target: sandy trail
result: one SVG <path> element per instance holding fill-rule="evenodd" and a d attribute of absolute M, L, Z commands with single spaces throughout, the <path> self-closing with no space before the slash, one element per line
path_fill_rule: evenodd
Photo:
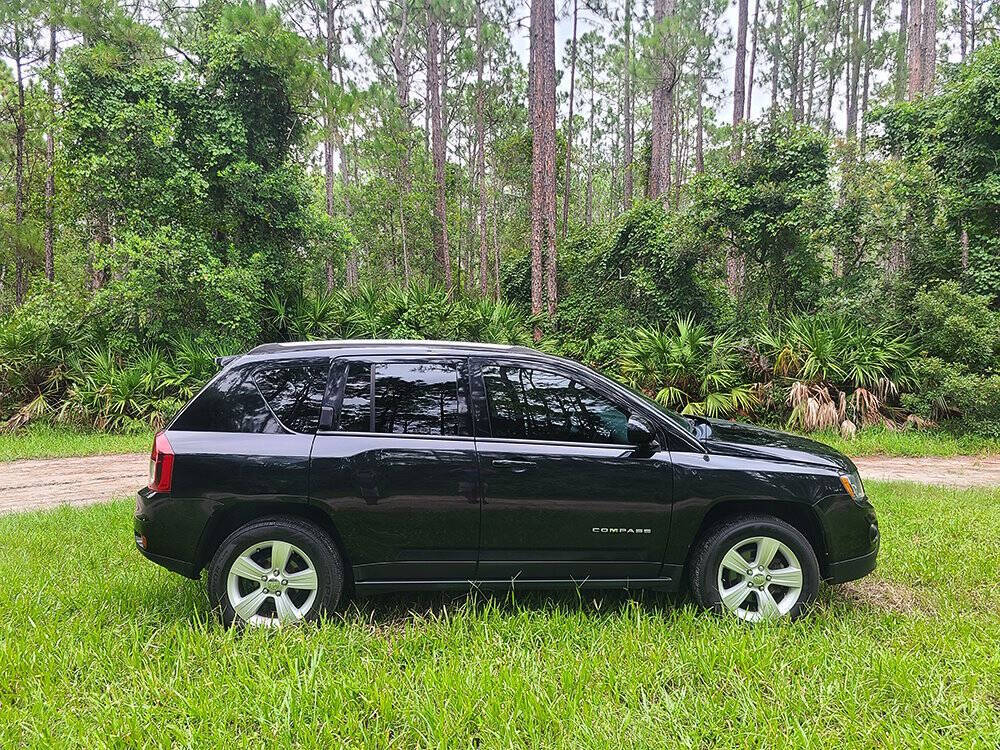
<path fill-rule="evenodd" d="M 104 501 L 114 497 L 131 496 L 147 482 L 148 454 L 132 454 L 0 462 L 0 513 L 49 508 L 60 505 L 84 505 Z M 959 487 L 1000 487 L 1000 456 L 970 456 L 939 458 L 933 457 L 917 458 L 876 456 L 855 459 L 864 480 L 908 481 Z"/>

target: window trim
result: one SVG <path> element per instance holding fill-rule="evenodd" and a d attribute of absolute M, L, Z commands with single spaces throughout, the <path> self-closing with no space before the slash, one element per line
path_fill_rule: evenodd
<path fill-rule="evenodd" d="M 536 370 L 567 379 L 571 382 L 576 382 L 593 391 L 624 413 L 627 421 L 634 413 L 646 414 L 631 406 L 623 404 L 621 399 L 608 393 L 606 389 L 594 384 L 594 378 L 583 376 L 575 372 L 558 369 L 556 365 L 545 362 L 536 362 L 526 359 L 499 357 L 497 358 L 476 358 L 476 374 L 479 378 L 482 395 L 481 407 L 485 414 L 485 422 L 490 426 L 488 435 L 481 438 L 490 442 L 507 442 L 523 444 L 560 445 L 575 447 L 596 447 L 626 449 L 637 449 L 637 445 L 630 443 L 607 443 L 561 440 L 551 440 L 540 438 L 509 438 L 494 435 L 489 405 L 489 395 L 482 369 L 487 366 L 508 367 Z"/>
<path fill-rule="evenodd" d="M 470 358 L 462 355 L 452 356 L 445 355 L 387 354 L 372 355 L 345 354 L 333 357 L 332 368 L 338 368 L 338 382 L 330 384 L 337 389 L 333 395 L 333 412 L 329 428 L 318 430 L 317 434 L 351 437 L 364 436 L 368 437 L 379 436 L 427 439 L 474 440 L 476 436 L 476 425 L 473 417 L 474 403 L 470 385 Z M 375 432 L 375 375 L 378 364 L 408 364 L 412 363 L 450 365 L 456 369 L 456 393 L 459 403 L 459 427 L 465 434 L 443 435 L 412 433 L 395 433 Z M 353 362 L 370 365 L 370 377 L 369 396 L 370 408 L 368 432 L 342 431 L 338 429 L 349 370 Z"/>

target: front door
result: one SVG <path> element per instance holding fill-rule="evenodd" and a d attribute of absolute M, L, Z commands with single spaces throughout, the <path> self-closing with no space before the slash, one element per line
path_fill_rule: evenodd
<path fill-rule="evenodd" d="M 479 480 L 475 441 L 472 436 L 465 360 L 418 360 L 399 357 L 351 362 L 339 372 L 334 400 L 336 413 L 333 429 L 317 434 L 312 453 L 310 491 L 314 502 L 323 503 L 334 521 L 358 583 L 401 580 L 468 580 L 474 577 L 480 529 Z"/>
<path fill-rule="evenodd" d="M 628 408 L 574 374 L 564 374 L 547 364 L 482 361 L 476 390 L 478 404 L 486 404 L 490 436 L 477 439 L 483 485 L 482 543 L 477 578 L 535 580 L 657 578 L 669 530 L 672 475 L 668 452 L 643 451 L 627 441 Z"/>

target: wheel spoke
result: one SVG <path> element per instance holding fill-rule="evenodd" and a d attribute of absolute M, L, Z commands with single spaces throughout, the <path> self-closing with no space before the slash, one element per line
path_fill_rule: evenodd
<path fill-rule="evenodd" d="M 295 573 L 288 574 L 286 577 L 288 588 L 296 589 L 315 590 L 318 585 L 316 573 L 314 569 L 306 569 Z"/>
<path fill-rule="evenodd" d="M 234 604 L 234 610 L 244 621 L 250 621 L 252 617 L 256 615 L 268 595 L 262 586 Z"/>
<path fill-rule="evenodd" d="M 762 537 L 758 543 L 757 548 L 757 554 L 753 566 L 761 566 L 765 568 L 769 567 L 780 547 L 780 543 L 775 539 L 768 537 Z"/>
<path fill-rule="evenodd" d="M 273 541 L 271 549 L 271 567 L 279 572 L 279 574 L 283 574 L 291 553 L 291 544 L 284 541 Z"/>
<path fill-rule="evenodd" d="M 237 558 L 231 568 L 231 573 L 243 578 L 259 582 L 268 573 L 265 569 L 259 565 L 248 556 L 244 555 Z"/>
<path fill-rule="evenodd" d="M 737 574 L 742 577 L 746 575 L 749 564 L 735 548 L 728 551 L 721 562 L 722 566 Z"/>
<path fill-rule="evenodd" d="M 776 601 L 769 591 L 766 589 L 755 591 L 758 602 L 758 610 L 763 619 L 772 619 L 780 617 L 782 614 Z"/>
<path fill-rule="evenodd" d="M 275 608 L 278 619 L 283 624 L 289 624 L 299 619 L 300 615 L 299 611 L 287 596 L 283 595 L 275 597 Z"/>
<path fill-rule="evenodd" d="M 738 608 L 746 599 L 750 591 L 749 584 L 745 581 L 741 581 L 730 588 L 720 591 L 721 601 L 727 609 L 734 610 Z"/>
<path fill-rule="evenodd" d="M 794 567 L 790 567 L 768 572 L 771 578 L 770 583 L 791 588 L 801 588 L 802 584 L 802 571 Z"/>

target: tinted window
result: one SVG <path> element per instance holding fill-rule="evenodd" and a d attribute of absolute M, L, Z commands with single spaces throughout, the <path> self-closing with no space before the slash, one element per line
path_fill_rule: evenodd
<path fill-rule="evenodd" d="M 223 374 L 190 403 L 171 425 L 171 429 L 197 431 L 259 433 L 278 433 L 284 430 L 265 403 L 253 378 L 254 364 L 235 368 Z"/>
<path fill-rule="evenodd" d="M 482 370 L 486 388 L 493 436 L 506 438 L 620 444 L 627 444 L 627 414 L 613 403 L 585 386 L 564 376 L 541 370 L 509 366 L 488 365 Z"/>
<path fill-rule="evenodd" d="M 284 426 L 293 431 L 303 433 L 314 433 L 317 428 L 327 380 L 328 365 L 312 364 L 314 365 L 291 365 L 265 366 L 255 370 L 254 380 L 268 404 Z"/>
<path fill-rule="evenodd" d="M 437 435 L 453 435 L 464 434 L 458 387 L 459 381 L 457 368 L 452 365 L 425 363 L 388 363 L 375 365 L 375 393 L 374 432 Z"/>
<path fill-rule="evenodd" d="M 371 364 L 354 362 L 349 364 L 344 390 L 344 394 L 337 428 L 344 431 L 367 432 L 371 429 L 370 421 L 371 411 Z"/>

